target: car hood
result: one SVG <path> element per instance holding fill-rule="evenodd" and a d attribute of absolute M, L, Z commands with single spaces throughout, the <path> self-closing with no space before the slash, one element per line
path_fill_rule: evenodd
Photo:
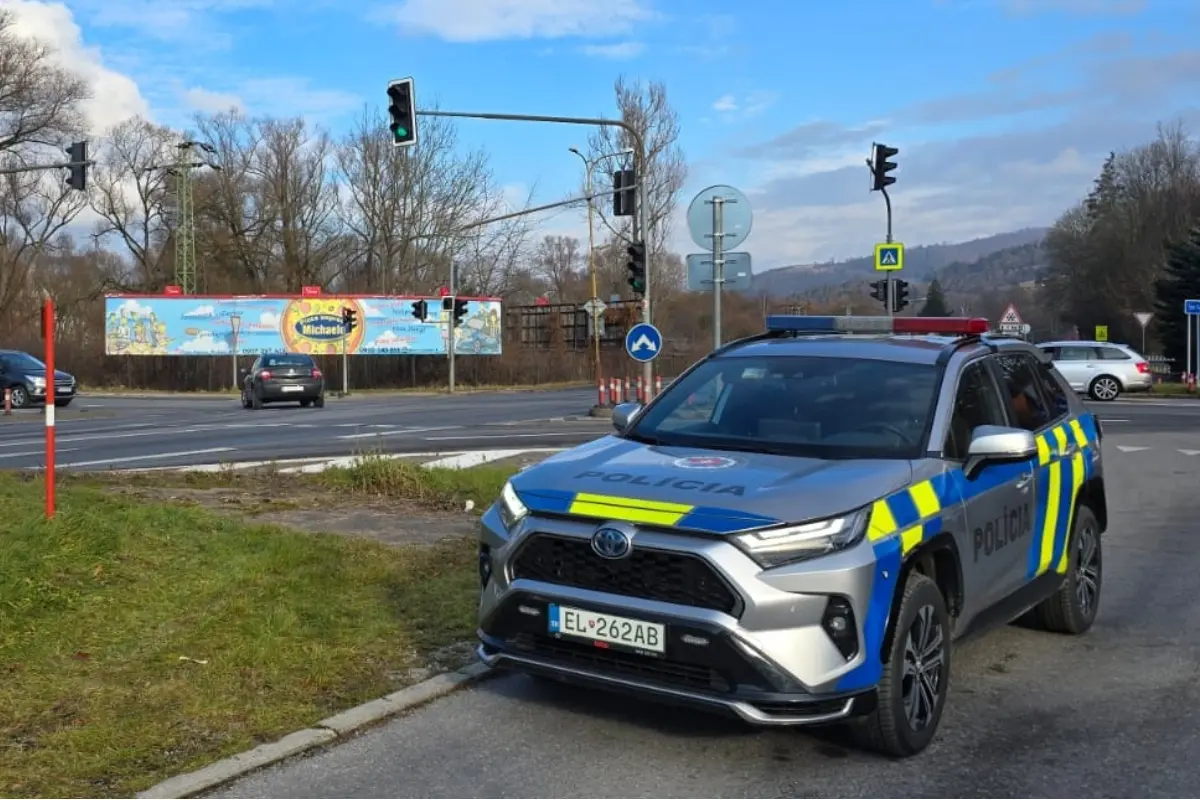
<path fill-rule="evenodd" d="M 553 456 L 515 475 L 511 483 L 524 504 L 534 511 L 684 527 L 714 533 L 730 533 L 773 524 L 799 522 L 838 515 L 861 507 L 911 484 L 914 468 L 909 460 L 834 460 L 678 447 L 651 446 L 610 435 Z"/>
<path fill-rule="evenodd" d="M 30 377 L 40 377 L 44 378 L 47 371 L 43 368 L 28 369 L 18 370 L 18 373 Z M 72 379 L 71 374 L 55 369 L 55 381 Z"/>

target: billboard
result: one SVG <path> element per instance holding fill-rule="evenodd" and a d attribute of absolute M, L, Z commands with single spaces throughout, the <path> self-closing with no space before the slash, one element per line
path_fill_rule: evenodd
<path fill-rule="evenodd" d="M 105 298 L 105 354 L 110 355 L 164 356 L 219 356 L 237 354 L 254 355 L 271 352 L 300 352 L 315 355 L 339 355 L 344 345 L 348 355 L 446 355 L 448 331 L 441 298 L 348 295 L 308 297 L 296 296 L 110 295 Z M 466 315 L 455 331 L 457 355 L 501 355 L 501 300 L 494 298 L 458 298 L 467 301 Z M 357 310 L 357 328 L 347 336 L 340 321 L 343 307 Z M 426 299 L 430 313 L 425 323 L 412 317 L 412 304 L 418 299 Z"/>

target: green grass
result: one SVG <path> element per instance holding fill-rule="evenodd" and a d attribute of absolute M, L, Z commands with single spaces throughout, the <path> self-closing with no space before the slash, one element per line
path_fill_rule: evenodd
<path fill-rule="evenodd" d="M 515 473 L 514 467 L 486 465 L 460 470 L 441 468 L 425 468 L 416 463 L 365 454 L 357 465 L 345 468 L 333 468 L 311 476 L 315 481 L 332 490 L 407 499 L 429 507 L 449 510 L 463 508 L 465 500 L 472 500 L 479 511 L 497 499 L 506 481 Z"/>
<path fill-rule="evenodd" d="M 0 581 L 0 796 L 127 796 L 165 778 L 275 738 L 404 684 L 397 676 L 421 664 L 431 650 L 471 638 L 477 592 L 473 542 L 461 541 L 423 548 L 394 548 L 364 540 L 250 525 L 190 507 L 137 503 L 70 480 L 61 484 L 57 519 L 43 520 L 42 482 L 0 475 L 0 502 L 5 508 Z M 403 470 L 381 471 L 337 478 L 383 489 L 402 485 Z M 491 476 L 471 489 L 490 490 Z"/>
<path fill-rule="evenodd" d="M 1197 392 L 1188 392 L 1187 386 L 1182 383 L 1164 383 L 1153 385 L 1149 394 L 1163 396 L 1187 396 L 1196 397 L 1200 396 Z"/>

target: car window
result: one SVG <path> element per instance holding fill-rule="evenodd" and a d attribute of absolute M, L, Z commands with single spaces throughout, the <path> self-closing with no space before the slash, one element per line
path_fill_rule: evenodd
<path fill-rule="evenodd" d="M 790 355 L 749 357 L 736 355 L 706 360 L 676 382 L 636 419 L 627 436 L 663 445 L 799 455 L 820 458 L 916 458 L 921 454 L 941 371 L 937 366 L 863 359 Z"/>
<path fill-rule="evenodd" d="M 45 365 L 42 361 L 31 355 L 24 353 L 9 353 L 4 356 L 5 366 L 9 372 L 19 372 L 27 370 L 33 370 L 40 371 L 45 369 Z"/>
<path fill-rule="evenodd" d="M 269 367 L 294 366 L 305 367 L 311 367 L 313 364 L 312 358 L 306 355 L 286 354 L 264 356 L 262 360 L 262 367 Z"/>
<path fill-rule="evenodd" d="M 1113 347 L 1099 347 L 1100 357 L 1103 360 L 1131 360 L 1131 356 L 1123 350 Z"/>
<path fill-rule="evenodd" d="M 944 452 L 945 458 L 962 461 L 966 459 L 969 445 L 974 430 L 982 425 L 994 425 L 1005 426 L 1009 424 L 1005 410 L 1005 402 L 984 362 L 978 361 L 966 366 L 960 378 Z"/>
<path fill-rule="evenodd" d="M 1065 361 L 1090 361 L 1097 360 L 1097 354 L 1095 348 L 1084 346 L 1065 346 L 1060 349 L 1055 359 Z"/>
<path fill-rule="evenodd" d="M 1017 425 L 1031 431 L 1036 431 L 1048 424 L 1057 415 L 1050 413 L 1046 402 L 1039 389 L 1040 380 L 1037 373 L 1038 363 L 1031 355 L 1018 353 L 995 356 L 995 362 L 1002 373 L 1005 391 L 1008 397 L 1010 409 Z"/>
<path fill-rule="evenodd" d="M 1070 408 L 1067 395 L 1061 383 L 1055 376 L 1052 365 L 1039 363 L 1035 371 L 1042 395 L 1047 401 L 1051 422 L 1056 422 L 1070 413 Z"/>

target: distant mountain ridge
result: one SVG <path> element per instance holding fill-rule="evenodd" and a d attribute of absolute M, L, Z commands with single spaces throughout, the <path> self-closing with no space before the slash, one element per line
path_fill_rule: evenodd
<path fill-rule="evenodd" d="M 944 284 L 948 278 L 958 288 L 979 279 L 975 265 L 1002 251 L 1010 251 L 1021 256 L 1017 261 L 1020 266 L 1006 264 L 1001 270 L 1004 278 L 1015 283 L 1031 280 L 1036 276 L 1035 266 L 1040 259 L 1040 244 L 1049 228 L 1027 228 L 959 243 L 928 245 L 906 248 L 903 278 L 916 281 L 927 281 L 945 270 L 941 277 Z M 807 293 L 814 289 L 865 280 L 875 276 L 873 255 L 843 261 L 781 267 L 755 275 L 749 294 L 783 297 Z M 1000 277 L 994 273 L 997 265 L 987 264 L 990 278 Z"/>

